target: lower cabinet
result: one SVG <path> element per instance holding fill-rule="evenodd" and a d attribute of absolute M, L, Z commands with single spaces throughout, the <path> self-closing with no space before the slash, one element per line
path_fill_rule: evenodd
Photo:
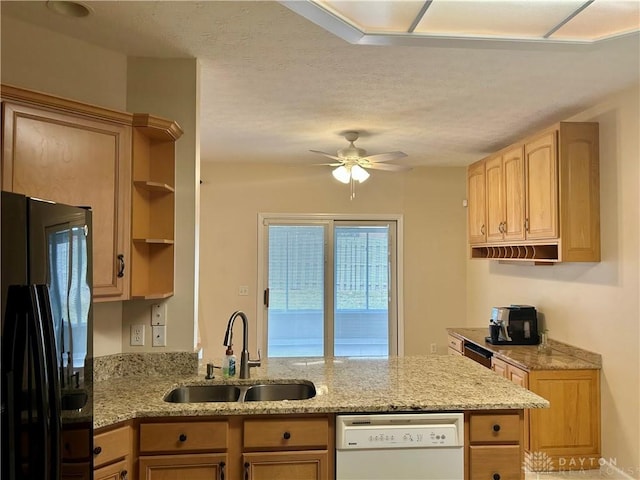
<path fill-rule="evenodd" d="M 202 418 L 198 419 L 151 420 L 140 423 L 139 430 L 138 480 L 328 480 L 333 479 L 333 419 L 331 415 L 308 416 L 267 416 Z"/>
<path fill-rule="evenodd" d="M 243 480 L 328 480 L 330 467 L 328 447 L 333 444 L 333 436 L 328 417 L 290 417 L 245 419 L 243 426 Z"/>
<path fill-rule="evenodd" d="M 94 447 L 93 451 L 94 463 L 94 480 L 134 480 L 131 474 L 132 468 L 132 451 L 131 430 L 129 425 L 128 425 L 105 431 L 98 431 L 94 437 Z"/>
<path fill-rule="evenodd" d="M 519 480 L 523 478 L 523 448 L 522 444 L 524 413 L 521 409 L 516 411 L 474 412 L 465 415 L 465 429 L 467 437 L 467 449 L 465 453 L 467 464 L 467 480 Z"/>
<path fill-rule="evenodd" d="M 492 360 L 492 370 L 517 384 L 534 392 L 550 402 L 550 408 L 526 410 L 525 415 L 525 430 L 524 447 L 534 461 L 527 468 L 533 471 L 588 469 L 599 469 L 600 447 L 600 388 L 599 369 L 549 370 L 539 369 L 527 371 L 493 355 Z"/>
<path fill-rule="evenodd" d="M 183 454 L 161 455 L 140 455 L 139 462 L 140 479 L 149 480 L 174 480 L 178 479 L 199 480 L 225 480 L 228 460 L 225 453 L 217 454 Z"/>

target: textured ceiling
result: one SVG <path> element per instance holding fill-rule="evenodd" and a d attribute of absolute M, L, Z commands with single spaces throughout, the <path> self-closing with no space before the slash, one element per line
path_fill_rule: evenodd
<path fill-rule="evenodd" d="M 88 2 L 95 14 L 83 19 L 70 19 L 51 12 L 43 2 L 2 2 L 2 13 L 132 56 L 173 57 L 197 57 L 201 63 L 201 161 L 263 161 L 313 164 L 323 159 L 307 151 L 311 148 L 332 153 L 347 145 L 339 133 L 349 129 L 365 131 L 356 144 L 371 154 L 397 150 L 405 151 L 409 157 L 396 162 L 411 165 L 464 165 L 541 128 L 588 107 L 610 93 L 640 83 L 640 36 L 636 33 L 590 46 L 509 45 L 487 47 L 439 43 L 435 46 L 379 46 L 351 45 L 276 2 L 220 1 L 198 2 Z"/>

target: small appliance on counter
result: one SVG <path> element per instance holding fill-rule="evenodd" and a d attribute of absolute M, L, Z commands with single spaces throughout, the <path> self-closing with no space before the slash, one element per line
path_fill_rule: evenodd
<path fill-rule="evenodd" d="M 488 343 L 496 345 L 537 345 L 539 341 L 537 318 L 537 313 L 535 307 L 526 305 L 512 305 L 508 307 L 493 307 L 489 327 L 489 336 L 485 338 Z"/>

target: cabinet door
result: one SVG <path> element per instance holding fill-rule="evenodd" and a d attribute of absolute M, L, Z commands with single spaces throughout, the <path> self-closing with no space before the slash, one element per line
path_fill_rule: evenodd
<path fill-rule="evenodd" d="M 486 242 L 486 228 L 485 224 L 486 206 L 485 173 L 485 169 L 484 160 L 473 164 L 468 167 L 467 197 L 468 205 L 468 227 L 469 243 L 473 244 Z"/>
<path fill-rule="evenodd" d="M 514 383 L 523 387 L 524 388 L 528 388 L 528 374 L 527 372 L 512 365 L 508 364 L 507 367 L 507 378 Z"/>
<path fill-rule="evenodd" d="M 228 477 L 227 466 L 228 461 L 225 453 L 217 454 L 191 454 L 177 455 L 139 456 L 139 480 L 175 480 L 179 479 L 192 480 L 223 480 Z"/>
<path fill-rule="evenodd" d="M 504 212 L 502 232 L 505 240 L 522 240 L 526 237 L 524 228 L 525 208 L 524 173 L 524 164 L 523 147 L 519 146 L 504 153 L 502 157 L 503 188 L 504 200 Z"/>
<path fill-rule="evenodd" d="M 128 462 L 126 459 L 119 462 L 94 470 L 94 480 L 131 480 L 132 478 L 129 472 Z"/>
<path fill-rule="evenodd" d="M 511 480 L 521 480 L 522 476 L 522 469 L 521 450 L 519 445 L 512 445 L 474 446 L 470 446 L 469 471 L 469 476 L 470 480 L 484 480 L 488 479 Z"/>
<path fill-rule="evenodd" d="M 3 111 L 2 189 L 71 205 L 92 207 L 93 215 L 93 285 L 94 300 L 122 300 L 128 297 L 128 272 L 125 268 L 129 257 L 129 227 L 131 156 L 131 126 L 112 123 L 5 102 Z"/>
<path fill-rule="evenodd" d="M 491 360 L 491 369 L 499 375 L 505 378 L 508 378 L 507 370 L 508 366 L 508 364 L 502 360 L 498 359 L 494 355 Z"/>
<path fill-rule="evenodd" d="M 486 193 L 486 228 L 487 242 L 500 241 L 503 239 L 503 226 L 505 218 L 504 211 L 503 182 L 502 155 L 485 160 L 485 167 Z"/>
<path fill-rule="evenodd" d="M 557 132 L 553 130 L 525 144 L 525 175 L 527 204 L 526 209 L 526 239 L 549 239 L 558 237 L 558 186 L 557 143 Z"/>
<path fill-rule="evenodd" d="M 253 453 L 243 453 L 244 480 L 328 480 L 328 454 L 327 450 L 315 451 L 277 452 Z"/>

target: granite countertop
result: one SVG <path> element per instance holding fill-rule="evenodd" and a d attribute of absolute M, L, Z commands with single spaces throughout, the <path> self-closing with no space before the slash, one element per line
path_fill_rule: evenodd
<path fill-rule="evenodd" d="M 422 411 L 447 411 L 505 409 L 546 408 L 550 403 L 538 395 L 512 383 L 465 357 L 448 355 L 430 355 L 425 356 L 366 359 L 334 358 L 330 359 L 271 359 L 263 362 L 263 367 L 251 368 L 251 380 L 223 379 L 219 376 L 213 380 L 204 379 L 204 364 L 188 373 L 169 374 L 165 371 L 153 374 L 127 367 L 120 368 L 120 375 L 96 375 L 94 390 L 94 428 L 100 428 L 133 418 L 152 417 L 266 414 L 359 413 Z M 289 401 L 187 403 L 168 403 L 163 400 L 164 396 L 175 387 L 185 385 L 227 383 L 272 383 L 279 380 L 310 380 L 316 385 L 317 396 L 309 400 Z M 119 363 L 126 362 L 126 355 L 120 355 Z"/>
<path fill-rule="evenodd" d="M 547 340 L 549 347 L 546 351 L 539 351 L 538 346 L 494 345 L 485 341 L 488 334 L 488 327 L 483 328 L 447 328 L 448 333 L 481 346 L 500 358 L 526 370 L 595 369 L 602 369 L 602 355 L 551 339 Z"/>

